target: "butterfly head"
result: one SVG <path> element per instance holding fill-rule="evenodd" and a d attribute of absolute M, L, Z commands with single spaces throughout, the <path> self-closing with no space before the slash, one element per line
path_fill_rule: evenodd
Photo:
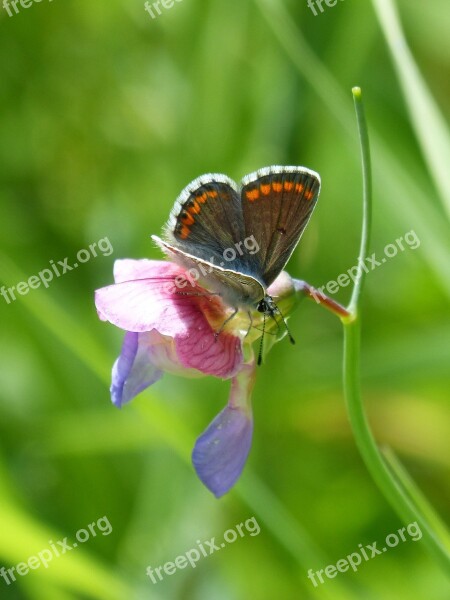
<path fill-rule="evenodd" d="M 259 301 L 256 307 L 257 311 L 267 316 L 273 316 L 278 310 L 277 306 L 272 297 L 266 294 L 263 299 Z"/>
<path fill-rule="evenodd" d="M 258 356 L 258 365 L 262 364 L 262 354 L 264 334 L 265 334 L 266 316 L 271 317 L 279 328 L 279 324 L 275 316 L 277 314 L 281 315 L 280 316 L 291 343 L 295 345 L 295 341 L 292 336 L 288 328 L 286 321 L 277 305 L 271 296 L 266 294 L 263 299 L 259 301 L 256 307 L 257 311 L 263 314 L 264 318 L 263 323 L 263 327 Z"/>

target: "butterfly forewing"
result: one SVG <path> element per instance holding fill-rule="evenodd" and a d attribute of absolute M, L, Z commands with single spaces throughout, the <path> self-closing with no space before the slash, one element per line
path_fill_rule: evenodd
<path fill-rule="evenodd" d="M 289 167 L 271 166 L 244 177 L 240 189 L 233 180 L 222 174 L 206 174 L 196 179 L 184 189 L 175 203 L 165 230 L 165 242 L 154 236 L 155 240 L 174 261 L 186 268 L 196 271 L 208 289 L 218 293 L 227 304 L 234 307 L 251 306 L 256 307 L 265 296 L 267 287 L 275 280 L 287 262 L 298 242 L 316 204 L 320 189 L 320 178 L 318 174 L 303 167 Z"/>
<path fill-rule="evenodd" d="M 169 243 L 186 252 L 207 261 L 213 258 L 216 263 L 224 262 L 224 252 L 244 239 L 245 230 L 243 222 L 240 197 L 236 183 L 225 175 L 219 174 L 207 174 L 196 179 L 184 189 L 175 203 L 165 230 L 165 238 Z M 226 266 L 234 269 L 236 265 L 231 262 Z"/>
<path fill-rule="evenodd" d="M 245 177 L 242 182 L 241 196 L 242 208 L 246 236 L 254 236 L 260 248 L 257 255 L 259 274 L 265 285 L 269 286 L 282 270 L 296 246 L 306 226 L 316 204 L 320 189 L 320 178 L 317 173 L 301 167 L 274 167 L 262 169 Z"/>

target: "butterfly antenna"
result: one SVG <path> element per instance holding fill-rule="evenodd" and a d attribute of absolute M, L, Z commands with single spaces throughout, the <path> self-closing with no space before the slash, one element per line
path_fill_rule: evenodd
<path fill-rule="evenodd" d="M 291 334 L 287 324 L 286 320 L 277 305 L 277 311 L 278 311 L 280 315 L 284 325 L 289 338 L 291 344 L 295 345 L 295 340 Z"/>
<path fill-rule="evenodd" d="M 257 362 L 257 363 L 259 367 L 262 363 L 262 362 L 263 341 L 265 333 L 266 315 L 267 314 L 263 313 L 263 325 L 262 334 L 260 342 L 258 357 Z"/>

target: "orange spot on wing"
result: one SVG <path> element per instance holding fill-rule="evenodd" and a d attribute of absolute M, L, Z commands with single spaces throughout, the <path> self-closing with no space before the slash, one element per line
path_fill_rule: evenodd
<path fill-rule="evenodd" d="M 295 191 L 298 193 L 302 193 L 304 189 L 304 185 L 300 183 L 297 183 L 295 187 Z"/>
<path fill-rule="evenodd" d="M 259 190 L 256 188 L 246 191 L 246 198 L 251 202 L 252 202 L 258 199 L 260 194 L 259 195 Z"/>
<path fill-rule="evenodd" d="M 270 192 L 271 187 L 270 184 L 262 184 L 261 186 L 260 184 L 260 189 L 263 195 L 268 195 Z"/>
<path fill-rule="evenodd" d="M 283 188 L 283 184 L 280 182 L 273 182 L 272 185 L 273 190 L 278 193 L 282 192 Z"/>
<path fill-rule="evenodd" d="M 304 194 L 305 198 L 309 201 L 314 197 L 314 192 L 311 190 L 306 190 Z"/>
<path fill-rule="evenodd" d="M 218 195 L 217 191 L 213 190 L 209 191 L 208 190 L 207 195 L 211 198 L 216 198 Z"/>
<path fill-rule="evenodd" d="M 201 208 L 197 201 L 195 200 L 191 201 L 193 202 L 192 206 L 188 209 L 188 212 L 191 214 L 196 214 L 200 213 L 201 209 Z"/>
<path fill-rule="evenodd" d="M 202 203 L 206 202 L 207 197 L 207 193 L 205 191 L 203 194 L 196 196 L 196 200 L 198 203 Z"/>
<path fill-rule="evenodd" d="M 285 181 L 283 185 L 285 191 L 289 192 L 292 191 L 293 187 L 294 187 L 294 183 L 289 181 Z"/>
<path fill-rule="evenodd" d="M 195 220 L 192 215 L 188 212 L 186 212 L 184 216 L 181 218 L 181 222 L 185 225 L 192 225 L 195 221 Z"/>
<path fill-rule="evenodd" d="M 190 230 L 189 227 L 185 226 L 183 226 L 180 231 L 180 236 L 182 239 L 186 239 L 189 235 L 190 234 Z"/>

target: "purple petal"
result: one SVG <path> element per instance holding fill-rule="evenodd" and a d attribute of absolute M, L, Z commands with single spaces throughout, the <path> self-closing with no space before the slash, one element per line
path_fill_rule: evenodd
<path fill-rule="evenodd" d="M 148 345 L 144 343 L 140 343 L 140 334 L 133 332 L 126 332 L 120 356 L 116 361 L 113 367 L 112 373 L 111 396 L 112 401 L 118 408 L 133 399 L 140 392 L 161 378 L 162 372 L 151 361 Z"/>
<path fill-rule="evenodd" d="M 247 459 L 251 444 L 253 428 L 253 421 L 251 407 L 251 394 L 256 374 L 255 363 L 252 359 L 252 363 L 243 364 L 239 372 L 232 380 L 229 402 L 226 408 L 219 413 L 196 442 L 192 456 L 193 465 L 201 481 L 218 497 L 226 493 L 235 483 L 239 477 Z"/>
<path fill-rule="evenodd" d="M 252 417 L 245 408 L 228 406 L 219 413 L 206 430 L 198 439 L 193 450 L 192 461 L 197 474 L 201 480 L 216 497 L 222 496 L 235 484 L 242 471 L 248 456 L 251 445 L 253 426 L 253 421 Z"/>

